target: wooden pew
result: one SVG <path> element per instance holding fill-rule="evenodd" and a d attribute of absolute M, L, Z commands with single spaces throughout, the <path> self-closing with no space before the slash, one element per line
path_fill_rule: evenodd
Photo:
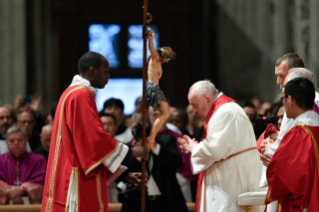
<path fill-rule="evenodd" d="M 0 206 L 0 212 L 40 212 L 41 210 L 41 205 L 39 204 L 36 204 L 32 205 L 4 205 Z M 109 203 L 108 208 L 109 208 L 109 212 L 119 212 L 121 209 L 122 204 L 120 203 Z M 187 206 L 190 212 L 196 211 L 195 210 L 195 203 L 187 203 Z"/>

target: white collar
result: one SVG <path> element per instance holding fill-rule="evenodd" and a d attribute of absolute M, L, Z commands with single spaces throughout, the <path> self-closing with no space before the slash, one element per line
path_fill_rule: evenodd
<path fill-rule="evenodd" d="M 302 124 L 310 126 L 319 126 L 319 115 L 315 112 L 311 110 L 309 111 L 308 111 L 304 113 L 302 113 L 302 114 L 295 118 L 295 125 Z"/>
<path fill-rule="evenodd" d="M 78 85 L 82 85 L 83 86 L 88 90 L 94 95 L 97 91 L 97 89 L 91 86 L 90 82 L 79 75 L 75 75 L 70 86 Z"/>

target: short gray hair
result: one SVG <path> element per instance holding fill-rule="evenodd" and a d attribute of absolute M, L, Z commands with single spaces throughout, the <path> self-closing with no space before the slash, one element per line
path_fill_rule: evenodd
<path fill-rule="evenodd" d="M 315 76 L 312 72 L 305 68 L 292 68 L 294 69 L 290 69 L 288 73 L 292 73 L 288 76 L 287 83 L 292 80 L 298 78 L 305 78 L 312 82 L 313 85 L 315 85 Z"/>
<path fill-rule="evenodd" d="M 24 129 L 17 126 L 13 126 L 11 127 L 7 130 L 7 131 L 5 135 L 5 139 L 7 140 L 8 136 L 11 134 L 19 132 L 22 132 L 25 138 L 27 139 L 27 135 Z"/>
<path fill-rule="evenodd" d="M 201 97 L 205 94 L 211 97 L 215 96 L 213 95 L 219 92 L 218 91 L 213 83 L 211 83 L 211 81 L 206 79 L 206 80 L 199 81 L 195 83 L 190 87 L 189 91 L 193 89 L 195 89 L 195 94 L 197 97 Z"/>

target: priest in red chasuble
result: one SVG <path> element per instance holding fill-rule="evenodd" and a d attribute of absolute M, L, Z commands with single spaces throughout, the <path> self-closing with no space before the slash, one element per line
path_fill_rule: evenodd
<path fill-rule="evenodd" d="M 94 98 L 96 92 L 96 88 L 104 88 L 108 81 L 109 76 L 109 65 L 107 60 L 100 54 L 93 52 L 88 52 L 80 58 L 78 64 L 80 75 L 75 76 L 71 84 L 62 95 L 58 104 L 54 121 L 51 142 L 42 206 L 42 212 L 55 212 L 76 211 L 80 212 L 97 211 L 101 212 L 108 211 L 107 192 L 107 184 L 111 183 L 124 172 L 126 179 L 137 183 L 139 180 L 126 172 L 126 167 L 120 165 L 128 152 L 134 156 L 142 156 L 147 157 L 148 150 L 141 147 L 130 150 L 125 144 L 119 143 L 108 133 L 104 131 L 102 122 L 99 118 Z"/>
<path fill-rule="evenodd" d="M 6 141 L 8 152 L 0 155 L 0 204 L 15 204 L 36 203 L 41 203 L 43 192 L 43 187 L 45 178 L 46 166 L 46 161 L 44 157 L 34 153 L 30 153 L 26 151 L 27 135 L 23 128 L 13 126 L 7 130 L 6 136 Z"/>
<path fill-rule="evenodd" d="M 277 211 L 285 212 L 287 211 L 292 212 L 319 211 L 319 177 L 318 173 L 319 169 L 319 154 L 318 150 L 319 142 L 319 115 L 312 110 L 315 97 L 315 90 L 314 86 L 308 79 L 302 78 L 297 78 L 287 83 L 284 89 L 282 99 L 285 109 L 287 117 L 294 119 L 296 125 L 285 134 L 278 148 L 270 161 L 267 170 L 268 192 L 265 201 L 265 205 L 278 199 Z"/>
<path fill-rule="evenodd" d="M 226 211 L 237 212 L 246 211 L 246 208 L 237 204 L 238 195 L 245 192 L 258 191 L 259 189 L 258 183 L 261 175 L 262 167 L 259 161 L 259 153 L 256 147 L 256 141 L 252 125 L 244 110 L 230 98 L 218 91 L 211 82 L 204 80 L 195 83 L 189 90 L 188 99 L 193 108 L 194 112 L 200 117 L 206 120 L 204 131 L 201 142 L 195 141 L 184 135 L 184 139 L 179 139 L 183 150 L 191 155 L 191 165 L 193 174 L 199 174 L 198 181 L 198 187 L 196 201 L 196 212 L 211 212 Z M 255 205 L 252 209 L 253 212 L 259 211 L 259 207 Z"/>

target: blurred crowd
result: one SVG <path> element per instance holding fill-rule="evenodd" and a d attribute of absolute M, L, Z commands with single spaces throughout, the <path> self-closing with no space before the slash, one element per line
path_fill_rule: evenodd
<path fill-rule="evenodd" d="M 39 112 L 39 105 L 42 99 L 36 95 L 29 97 L 16 96 L 14 105 L 7 104 L 0 107 L 0 153 L 3 154 L 7 152 L 14 151 L 12 148 L 19 149 L 16 159 L 26 152 L 31 152 L 42 155 L 47 161 L 49 152 L 52 130 L 52 126 L 55 114 L 56 104 L 54 103 L 50 111 L 43 115 Z M 188 155 L 182 154 L 177 141 L 177 138 L 183 135 L 187 135 L 200 141 L 203 132 L 205 121 L 197 116 L 192 109 L 191 105 L 182 108 L 170 106 L 170 117 L 167 122 L 160 131 L 158 135 L 164 135 L 168 134 L 176 137 L 176 146 L 183 162 L 182 168 L 176 168 L 176 176 L 186 201 L 191 202 L 195 202 L 196 186 L 196 176 L 192 175 Z M 111 134 L 117 141 L 128 144 L 134 139 L 132 132 L 137 124 L 142 122 L 142 97 L 138 97 L 135 102 L 135 110 L 132 114 L 124 115 L 124 105 L 122 100 L 113 98 L 106 100 L 102 110 L 98 112 L 105 131 Z M 281 102 L 272 104 L 267 102 L 263 102 L 260 97 L 255 97 L 248 101 L 244 101 L 242 105 L 254 128 L 257 139 L 266 128 L 267 124 L 272 123 L 279 129 L 283 114 L 283 106 Z M 26 134 L 26 143 L 18 142 L 15 145 L 9 145 L 5 136 L 9 128 L 15 126 L 23 129 Z M 119 183 L 119 186 L 114 183 L 108 189 L 109 202 L 119 202 L 119 198 L 123 200 L 123 192 L 125 195 L 125 189 L 123 189 L 123 183 Z M 147 111 L 147 127 L 151 127 L 155 119 L 160 115 L 158 111 L 154 111 L 150 107 Z M 129 195 L 134 195 L 131 190 Z M 267 120 L 262 118 L 267 116 Z M 39 183 L 44 184 L 44 181 Z"/>

